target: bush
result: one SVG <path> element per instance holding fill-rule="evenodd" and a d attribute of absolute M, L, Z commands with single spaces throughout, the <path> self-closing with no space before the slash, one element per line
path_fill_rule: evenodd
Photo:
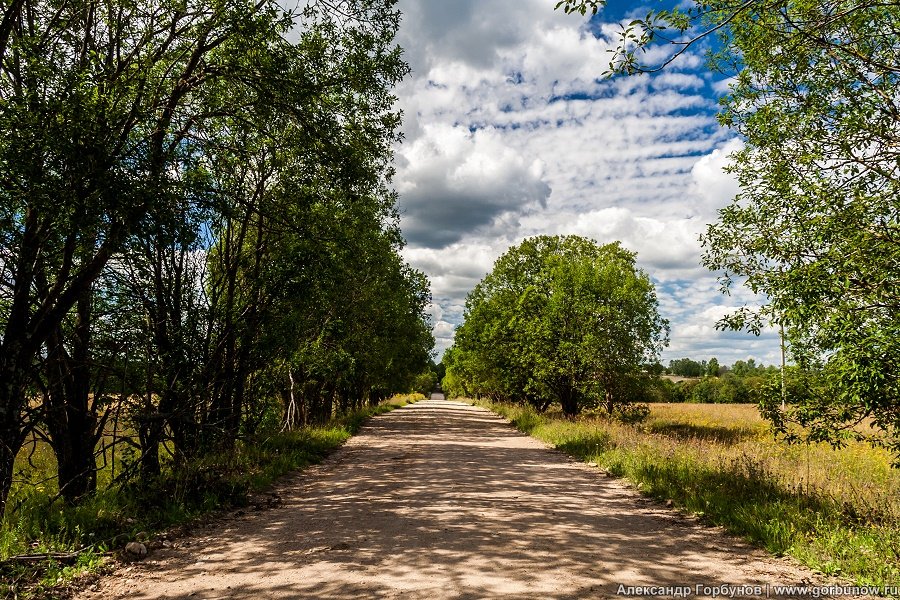
<path fill-rule="evenodd" d="M 626 404 L 624 405 L 617 405 L 613 412 L 613 418 L 623 423 L 630 424 L 638 423 L 643 421 L 650 415 L 650 407 L 645 404 Z"/>

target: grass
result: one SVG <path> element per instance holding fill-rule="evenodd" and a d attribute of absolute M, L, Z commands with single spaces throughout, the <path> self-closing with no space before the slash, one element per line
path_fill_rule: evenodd
<path fill-rule="evenodd" d="M 190 521 L 215 511 L 246 505 L 252 492 L 263 490 L 285 473 L 319 462 L 357 432 L 367 418 L 424 398 L 418 394 L 395 397 L 377 406 L 350 413 L 321 426 L 309 426 L 295 431 L 278 433 L 237 445 L 234 451 L 222 455 L 208 456 L 181 469 L 167 469 L 159 480 L 151 484 L 108 487 L 78 506 L 68 506 L 56 497 L 55 462 L 51 451 L 44 444 L 24 450 L 17 459 L 17 479 L 10 497 L 9 509 L 0 527 L 0 597 L 53 597 L 55 589 L 79 574 L 100 569 L 108 552 L 119 548 L 142 532 L 149 534 Z M 74 565 L 52 560 L 24 565 L 8 558 L 23 555 L 78 552 Z M 109 473 L 100 472 L 98 481 L 109 481 Z"/>
<path fill-rule="evenodd" d="M 900 585 L 900 471 L 891 468 L 889 453 L 857 442 L 837 451 L 824 444 L 791 446 L 775 441 L 766 422 L 761 419 L 754 405 L 652 404 L 650 416 L 641 424 L 627 425 L 588 415 L 572 422 L 554 414 L 541 415 L 526 407 L 479 403 L 510 419 L 517 428 L 578 458 L 598 465 L 615 475 L 627 478 L 642 492 L 697 514 L 706 522 L 722 526 L 777 555 L 789 554 L 811 568 L 865 585 L 890 586 Z"/>

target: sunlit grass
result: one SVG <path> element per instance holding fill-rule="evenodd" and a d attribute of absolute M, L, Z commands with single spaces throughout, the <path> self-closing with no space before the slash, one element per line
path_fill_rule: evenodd
<path fill-rule="evenodd" d="M 776 554 L 790 554 L 810 566 L 828 574 L 844 576 L 861 584 L 896 585 L 900 582 L 900 471 L 890 468 L 891 458 L 886 451 L 857 442 L 837 451 L 824 444 L 790 446 L 775 440 L 767 424 L 753 405 L 652 404 L 650 416 L 641 424 L 628 425 L 588 416 L 573 422 L 554 414 L 540 415 L 525 407 L 484 404 L 509 419 L 520 429 L 558 448 L 632 481 L 642 492 L 669 501 L 750 540 Z"/>
<path fill-rule="evenodd" d="M 122 546 L 140 532 L 152 533 L 189 520 L 211 511 L 246 504 L 250 492 L 264 489 L 285 473 L 320 461 L 354 434 L 368 418 L 425 398 L 420 393 L 394 397 L 377 406 L 350 413 L 321 426 L 307 426 L 294 431 L 275 433 L 237 444 L 233 451 L 205 457 L 179 469 L 167 468 L 161 478 L 149 485 L 131 484 L 109 486 L 111 463 L 107 460 L 98 476 L 99 492 L 77 506 L 67 506 L 56 496 L 55 459 L 46 443 L 38 442 L 23 450 L 16 460 L 16 478 L 10 498 L 9 508 L 0 526 L 0 597 L 21 595 L 25 589 L 34 597 L 42 597 L 50 586 L 88 568 L 96 568 L 103 553 Z M 12 555 L 81 551 L 74 567 L 47 561 L 36 568 L 2 563 Z"/>

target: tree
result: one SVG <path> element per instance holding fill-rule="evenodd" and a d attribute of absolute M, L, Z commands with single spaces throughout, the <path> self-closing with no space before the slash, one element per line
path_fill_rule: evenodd
<path fill-rule="evenodd" d="M 900 331 L 895 317 L 900 309 L 900 294 L 895 283 L 900 275 L 900 136 L 896 125 L 900 112 L 896 91 L 900 81 L 900 59 L 896 42 L 900 13 L 897 4 L 843 2 L 793 4 L 782 12 L 766 14 L 761 26 L 742 15 L 730 27 L 731 41 L 741 54 L 741 71 L 723 105 L 722 121 L 746 137 L 746 147 L 736 155 L 732 168 L 741 184 L 741 193 L 706 233 L 704 261 L 710 268 L 724 270 L 723 285 L 728 290 L 738 277 L 771 301 L 762 310 L 744 310 L 725 322 L 729 327 L 757 330 L 770 321 L 784 326 L 791 354 L 799 366 L 821 374 L 814 389 L 794 397 L 792 411 L 806 414 L 804 421 L 815 437 L 839 444 L 844 433 L 870 417 L 900 454 Z"/>
<path fill-rule="evenodd" d="M 455 345 L 446 354 L 448 391 L 465 390 L 499 399 L 528 402 L 543 410 L 555 400 L 569 417 L 577 414 L 583 407 L 601 404 L 609 412 L 639 396 L 649 379 L 644 368 L 654 363 L 666 341 L 668 323 L 658 315 L 654 288 L 647 275 L 635 267 L 635 254 L 622 248 L 618 243 L 602 245 L 578 236 L 542 236 L 526 240 L 500 257 L 492 270 L 467 297 L 465 323 L 458 329 Z"/>
<path fill-rule="evenodd" d="M 672 374 L 684 377 L 700 377 L 705 373 L 706 367 L 704 363 L 693 360 L 689 358 L 678 359 L 670 360 L 668 369 Z"/>
<path fill-rule="evenodd" d="M 436 365 L 432 360 L 431 371 L 435 373 L 436 379 L 436 384 L 440 385 L 446 374 L 446 364 L 442 361 Z"/>
<path fill-rule="evenodd" d="M 257 86 L 260 71 L 241 69 L 234 60 L 246 47 L 265 49 L 277 44 L 287 24 L 275 2 L 206 4 L 156 1 L 134 5 L 77 1 L 60 4 L 23 0 L 8 5 L 0 31 L 0 177 L 4 181 L 1 217 L 4 308 L 0 364 L 0 511 L 4 510 L 16 452 L 34 422 L 28 399 L 34 395 L 37 362 L 42 346 L 59 358 L 60 326 L 78 302 L 83 317 L 88 316 L 90 288 L 126 239 L 140 228 L 149 214 L 166 212 L 179 181 L 177 165 L 186 159 L 198 132 L 219 113 L 203 96 L 209 87 L 226 82 L 236 88 Z M 80 336 L 72 359 L 87 355 L 88 338 Z M 84 405 L 85 385 L 79 384 L 72 406 Z M 85 417 L 79 421 L 91 428 L 92 419 Z"/>
<path fill-rule="evenodd" d="M 714 68 L 736 77 L 721 102 L 720 122 L 742 135 L 745 147 L 734 155 L 731 168 L 742 190 L 704 235 L 704 264 L 722 273 L 723 290 L 742 284 L 769 299 L 763 308 L 747 307 L 723 321 L 721 326 L 757 332 L 771 324 L 783 326 L 793 360 L 816 377 L 802 380 L 812 387 L 794 397 L 793 409 L 816 438 L 838 443 L 869 417 L 876 429 L 875 442 L 888 444 L 900 455 L 900 333 L 896 319 L 900 306 L 900 161 L 900 102 L 895 92 L 900 84 L 900 55 L 897 43 L 900 9 L 896 2 L 877 0 L 798 0 L 775 4 L 759 0 L 737 3 L 702 0 L 685 11 L 658 11 L 625 27 L 611 71 L 644 73 L 665 65 L 640 65 L 638 48 L 672 39 L 659 33 L 666 24 L 685 36 L 675 41 L 673 57 L 704 36 L 716 33 L 721 48 L 710 57 Z M 583 12 L 604 5 L 594 0 L 565 0 L 565 9 Z"/>
<path fill-rule="evenodd" d="M 303 341 L 322 338 L 343 298 L 308 275 L 324 264 L 324 279 L 354 290 L 359 277 L 371 282 L 351 316 L 363 324 L 368 313 L 384 310 L 371 334 L 377 357 L 353 370 L 356 383 L 382 375 L 382 365 L 391 365 L 389 387 L 427 365 L 430 339 L 423 314 L 428 283 L 400 260 L 394 196 L 386 187 L 399 119 L 390 90 L 408 71 L 393 40 L 399 19 L 391 0 L 341 3 L 310 2 L 302 13 L 284 11 L 275 0 L 210 2 L 153 0 L 139 4 L 77 1 L 62 3 L 17 0 L 6 7 L 0 28 L 0 195 L 0 517 L 4 511 L 16 455 L 28 433 L 44 425 L 58 459 L 61 492 L 73 501 L 94 489 L 94 443 L 102 434 L 105 391 L 102 369 L 121 369 L 121 402 L 135 419 L 148 476 L 159 471 L 158 448 L 173 441 L 176 460 L 216 446 L 224 448 L 253 426 L 253 416 L 266 401 L 261 380 L 296 355 Z M 301 327 L 287 290 L 329 302 L 310 311 L 312 334 L 274 341 L 276 334 Z M 337 241 L 359 240 L 353 259 L 320 248 Z M 102 368 L 94 357 L 97 348 L 114 353 Z M 119 329 L 129 344 L 116 347 L 109 341 Z M 343 391 L 331 380 L 329 402 Z M 371 272 L 353 269 L 363 263 L 375 265 Z M 409 342 L 409 361 L 400 360 Z"/>
<path fill-rule="evenodd" d="M 713 356 L 707 363 L 705 375 L 709 377 L 718 377 L 720 372 L 720 367 L 717 359 Z"/>

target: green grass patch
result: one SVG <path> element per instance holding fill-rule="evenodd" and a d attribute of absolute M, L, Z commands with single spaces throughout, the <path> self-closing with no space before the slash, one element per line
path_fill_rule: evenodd
<path fill-rule="evenodd" d="M 900 472 L 890 469 L 890 455 L 859 443 L 837 451 L 825 445 L 788 446 L 774 440 L 764 422 L 751 406 L 695 405 L 685 408 L 671 405 L 653 406 L 650 417 L 644 423 L 629 425 L 592 417 L 571 421 L 554 414 L 539 414 L 529 407 L 478 403 L 511 420 L 519 429 L 575 457 L 598 465 L 615 475 L 629 479 L 641 492 L 661 500 L 671 500 L 675 505 L 700 516 L 707 523 L 719 525 L 776 555 L 791 555 L 803 563 L 826 574 L 840 576 L 861 585 L 896 586 L 900 581 Z"/>
<path fill-rule="evenodd" d="M 355 433 L 371 417 L 424 398 L 420 395 L 395 396 L 385 403 L 341 416 L 322 426 L 309 426 L 295 431 L 274 433 L 238 443 L 231 452 L 207 456 L 178 468 L 167 468 L 157 481 L 109 487 L 76 506 L 69 506 L 55 497 L 55 485 L 50 479 L 54 462 L 41 455 L 49 450 L 34 453 L 31 463 L 23 459 L 18 484 L 11 495 L 10 509 L 0 527 L 0 597 L 35 598 L 53 597 L 53 589 L 70 580 L 77 574 L 97 569 L 106 553 L 119 548 L 142 532 L 149 534 L 187 522 L 212 512 L 247 505 L 252 492 L 264 490 L 285 473 L 320 462 Z M 14 556 L 80 552 L 74 564 L 62 564 L 53 559 L 30 565 L 8 559 Z"/>

